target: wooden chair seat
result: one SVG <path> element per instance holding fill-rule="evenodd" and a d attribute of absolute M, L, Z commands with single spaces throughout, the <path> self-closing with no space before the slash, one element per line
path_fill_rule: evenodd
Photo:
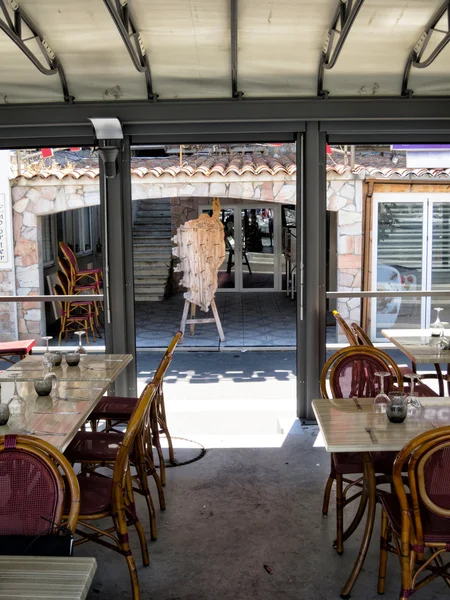
<path fill-rule="evenodd" d="M 95 420 L 109 419 L 125 421 L 129 420 L 139 398 L 122 397 L 118 396 L 104 396 L 97 405 L 90 415 L 90 419 Z"/>
<path fill-rule="evenodd" d="M 68 460 L 73 463 L 80 462 L 114 462 L 117 456 L 124 434 L 118 433 L 113 433 L 91 432 L 79 431 L 66 450 L 65 455 Z"/>
<path fill-rule="evenodd" d="M 110 512 L 111 508 L 111 496 L 113 480 L 110 478 L 95 474 L 88 474 L 80 473 L 77 477 L 80 489 L 80 518 L 106 512 Z M 65 504 L 65 510 L 67 510 L 67 504 Z M 119 450 L 117 448 L 116 455 Z"/>

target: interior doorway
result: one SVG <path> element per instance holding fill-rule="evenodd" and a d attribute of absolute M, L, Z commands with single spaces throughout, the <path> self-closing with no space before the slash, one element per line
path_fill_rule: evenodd
<path fill-rule="evenodd" d="M 242 292 L 248 291 L 259 292 L 269 291 L 278 292 L 282 290 L 283 274 L 285 270 L 285 261 L 281 241 L 282 232 L 281 213 L 282 206 L 273 203 L 246 203 L 238 205 L 222 204 L 220 218 L 224 226 L 226 256 L 219 270 L 218 290 Z M 202 205 L 198 213 L 210 213 L 211 206 Z"/>

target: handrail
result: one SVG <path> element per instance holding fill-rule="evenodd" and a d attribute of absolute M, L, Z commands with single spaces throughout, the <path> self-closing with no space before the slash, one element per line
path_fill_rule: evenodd
<path fill-rule="evenodd" d="M 7 303 L 11 302 L 15 303 L 38 302 L 72 301 L 101 301 L 105 298 L 103 294 L 81 294 L 79 295 L 44 295 L 22 296 L 0 296 L 0 303 Z"/>
<path fill-rule="evenodd" d="M 410 297 L 449 297 L 450 293 L 450 290 L 443 290 L 435 291 L 427 290 L 405 291 L 388 291 L 379 290 L 375 291 L 326 291 L 326 298 L 376 298 L 380 297 L 385 298 Z"/>

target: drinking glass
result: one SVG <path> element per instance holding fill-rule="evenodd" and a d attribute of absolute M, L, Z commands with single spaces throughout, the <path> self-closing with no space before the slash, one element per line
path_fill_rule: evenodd
<path fill-rule="evenodd" d="M 444 309 L 441 307 L 437 307 L 433 309 L 435 310 L 437 314 L 436 319 L 430 326 L 431 332 L 431 336 L 434 337 L 442 337 L 444 334 L 444 328 L 443 324 L 440 319 L 440 312 Z"/>
<path fill-rule="evenodd" d="M 380 381 L 380 390 L 376 397 L 374 398 L 373 403 L 375 410 L 382 409 L 383 405 L 389 404 L 389 396 L 385 393 L 384 382 L 385 378 L 391 374 L 385 371 L 386 372 L 375 372 L 375 376 L 379 377 Z"/>
<path fill-rule="evenodd" d="M 19 376 L 18 374 L 9 374 L 9 376 L 14 382 L 14 390 L 13 394 L 8 403 L 10 415 L 16 414 L 20 414 L 24 412 L 25 406 L 25 401 L 20 395 L 18 391 L 17 380 Z"/>
<path fill-rule="evenodd" d="M 418 397 L 414 395 L 414 389 L 415 381 L 418 381 L 422 378 L 418 374 L 414 373 L 409 373 L 404 375 L 404 379 L 405 379 L 410 381 L 410 389 L 409 393 L 407 397 L 407 403 L 418 409 L 422 408 L 421 402 Z"/>
<path fill-rule="evenodd" d="M 82 342 L 81 338 L 83 334 L 84 336 L 86 332 L 84 331 L 77 331 L 76 330 L 75 335 L 77 335 L 79 339 L 79 345 L 76 351 L 77 352 L 81 355 L 83 355 L 87 354 L 87 350 L 82 346 Z"/>
<path fill-rule="evenodd" d="M 53 358 L 51 353 L 49 349 L 49 340 L 53 339 L 53 336 L 45 336 L 41 337 L 46 341 L 46 350 L 43 356 L 42 362 L 45 367 L 49 367 L 53 366 Z"/>
<path fill-rule="evenodd" d="M 403 392 L 395 391 L 389 393 L 389 403 L 387 404 L 386 411 L 387 416 L 390 422 L 395 423 L 402 423 L 405 419 L 407 415 L 407 408 L 408 406 L 406 394 Z"/>

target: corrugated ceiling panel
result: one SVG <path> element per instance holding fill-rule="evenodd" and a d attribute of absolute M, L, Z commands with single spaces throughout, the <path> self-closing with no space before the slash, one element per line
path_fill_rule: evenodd
<path fill-rule="evenodd" d="M 317 72 L 321 50 L 324 43 L 326 34 L 336 8 L 336 0 L 312 0 L 308 1 L 286 0 L 280 2 L 273 0 L 247 0 L 239 2 L 239 68 L 238 73 L 239 87 L 248 97 L 263 96 L 315 96 L 317 89 Z"/>
<path fill-rule="evenodd" d="M 206 98 L 229 97 L 231 92 L 230 21 L 229 0 L 166 0 L 162 2 L 158 0 L 132 0 L 131 5 L 150 59 L 154 88 L 161 98 Z"/>
<path fill-rule="evenodd" d="M 146 97 L 145 77 L 135 69 L 119 34 L 102 0 L 20 0 L 20 4 L 45 36 L 60 59 L 65 71 L 71 93 L 78 100 L 87 100 L 100 101 L 105 98 L 112 99 L 117 95 L 122 100 L 126 100 Z M 51 89 L 58 86 L 57 76 L 48 77 L 38 74 L 43 84 Z M 6 38 L 10 47 L 8 54 L 16 53 L 14 46 L 4 34 L 0 34 L 0 39 Z M 35 67 L 29 63 L 28 72 L 34 81 Z M 28 99 L 34 101 L 34 88 L 30 87 Z M 15 60 L 10 65 L 9 70 L 14 72 Z M 56 99 L 54 95 L 46 101 Z M 0 80 L 4 77 L 2 72 Z"/>
<path fill-rule="evenodd" d="M 130 9 L 149 55 L 155 92 L 162 98 L 214 98 L 231 96 L 230 17 L 230 0 L 129 0 Z M 321 50 L 338 1 L 333 0 L 240 0 L 238 4 L 238 89 L 248 97 L 293 96 L 315 96 L 317 87 L 317 73 Z M 60 59 L 65 71 L 71 94 L 79 101 L 121 98 L 125 100 L 146 98 L 145 76 L 136 71 L 116 28 L 102 0 L 17 0 L 46 37 Z M 333 95 L 399 95 L 405 62 L 412 47 L 442 0 L 366 0 L 355 22 L 335 68 L 325 73 L 324 87 Z M 4 34 L 0 33 L 0 55 L 3 61 L 0 76 L 0 102 L 63 101 L 58 78 L 42 76 Z M 450 94 L 449 46 L 429 69 L 411 71 L 410 87 L 419 95 Z"/>
<path fill-rule="evenodd" d="M 442 0 L 366 0 L 358 15 L 335 67 L 325 74 L 325 87 L 334 95 L 391 95 L 398 96 L 401 92 L 403 71 L 409 54 L 436 9 L 442 4 Z M 450 82 L 447 68 L 445 78 Z M 422 71 L 418 77 L 423 77 L 426 71 Z"/>

